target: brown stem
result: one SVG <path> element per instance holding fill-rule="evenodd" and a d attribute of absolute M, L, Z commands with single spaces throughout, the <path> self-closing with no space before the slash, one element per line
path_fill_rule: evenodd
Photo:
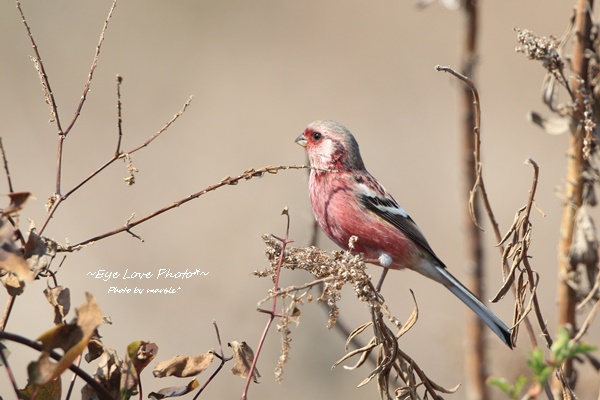
<path fill-rule="evenodd" d="M 575 35 L 572 59 L 572 85 L 576 100 L 573 129 L 569 138 L 569 145 L 567 155 L 567 163 L 566 182 L 559 244 L 558 267 L 558 323 L 559 327 L 570 325 L 573 329 L 577 329 L 575 315 L 576 301 L 575 292 L 567 282 L 569 274 L 573 271 L 575 266 L 570 262 L 570 254 L 573 238 L 576 211 L 582 206 L 584 158 L 583 149 L 584 145 L 583 116 L 585 109 L 585 100 L 581 90 L 588 87 L 588 58 L 585 52 L 591 48 L 590 38 L 592 23 L 590 14 L 593 7 L 593 0 L 578 0 L 575 18 Z M 572 362 L 568 360 L 564 365 L 564 374 L 569 381 L 573 376 Z M 557 397 L 561 397 L 561 382 L 555 379 L 553 389 Z"/>
<path fill-rule="evenodd" d="M 10 193 L 14 192 L 11 178 L 9 170 L 8 163 L 5 150 L 2 142 L 2 138 L 0 138 L 0 155 L 2 159 L 8 186 L 8 192 Z"/>
<path fill-rule="evenodd" d="M 260 353 L 271 325 L 277 314 L 277 297 L 273 297 L 272 307 L 269 313 L 270 314 L 258 344 L 255 355 L 252 362 L 242 394 L 241 399 L 246 400 L 250 383 L 254 376 L 254 372 L 256 369 L 256 364 Z M 286 232 L 285 236 L 282 240 L 282 245 L 277 266 L 275 277 L 273 292 L 279 291 L 279 281 L 281 269 L 283 263 L 285 251 L 288 244 L 292 242 L 289 238 L 290 218 L 286 207 L 283 213 L 287 219 Z"/>
<path fill-rule="evenodd" d="M 469 313 L 467 317 L 466 342 L 466 357 L 467 395 L 469 399 L 477 400 L 488 398 L 486 350 L 484 327 L 481 321 L 476 315 Z M 482 232 L 472 219 L 479 220 L 480 216 L 480 205 L 479 198 L 477 195 L 473 200 L 471 213 L 466 211 L 463 220 L 467 238 L 468 286 L 476 297 L 485 298 L 484 277 L 484 251 L 482 243 Z M 466 194 L 475 186 L 477 175 L 475 160 L 475 115 L 472 104 L 472 93 L 468 87 L 464 87 L 461 93 L 463 119 L 462 124 L 463 150 L 462 154 L 464 183 Z M 477 60 L 478 8 L 478 0 L 467 0 L 463 6 L 465 36 L 464 36 L 462 73 L 473 80 Z"/>

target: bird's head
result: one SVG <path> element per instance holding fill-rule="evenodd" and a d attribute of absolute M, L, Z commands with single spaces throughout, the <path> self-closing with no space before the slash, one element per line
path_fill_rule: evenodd
<path fill-rule="evenodd" d="M 342 125 L 334 121 L 327 120 L 313 122 L 296 138 L 295 142 L 305 148 L 309 158 L 312 167 L 317 169 L 343 171 L 346 170 L 364 170 L 364 165 L 360 153 L 358 144 L 350 131 Z"/>

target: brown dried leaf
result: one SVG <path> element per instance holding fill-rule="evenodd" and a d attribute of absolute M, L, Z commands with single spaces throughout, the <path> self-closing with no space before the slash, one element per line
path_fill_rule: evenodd
<path fill-rule="evenodd" d="M 153 370 L 153 375 L 158 378 L 170 376 L 185 377 L 195 376 L 203 372 L 210 365 L 214 358 L 214 352 L 209 352 L 204 354 L 193 356 L 177 356 L 168 360 L 160 362 Z"/>
<path fill-rule="evenodd" d="M 34 398 L 37 400 L 61 400 L 62 382 L 60 378 L 57 378 L 43 385 L 37 385 L 30 382 L 27 385 L 24 389 L 19 390 L 19 398 L 26 399 L 30 399 Z"/>
<path fill-rule="evenodd" d="M 41 237 L 35 233 L 34 229 L 30 229 L 28 239 L 24 251 L 24 256 L 35 276 L 48 267 L 52 261 L 56 254 L 58 246 L 56 242 L 44 237 Z"/>
<path fill-rule="evenodd" d="M 18 277 L 20 281 L 31 281 L 34 277 L 26 261 L 20 254 L 18 249 L 15 245 L 13 240 L 14 230 L 13 228 L 6 218 L 0 218 L 0 269 L 13 273 Z"/>
<path fill-rule="evenodd" d="M 30 192 L 14 192 L 8 194 L 9 199 L 10 197 L 10 202 L 9 206 L 2 211 L 1 215 L 4 217 L 16 214 L 20 210 L 21 210 L 26 201 L 30 198 L 34 198 Z"/>
<path fill-rule="evenodd" d="M 244 341 L 242 342 L 233 341 L 227 344 L 232 348 L 234 355 L 235 363 L 234 367 L 230 370 L 234 375 L 239 376 L 243 378 L 247 378 L 252 364 L 254 359 L 254 355 L 253 351 Z M 258 383 L 258 378 L 261 376 L 255 367 L 252 376 L 252 380 L 256 383 Z"/>
<path fill-rule="evenodd" d="M 41 335 L 37 340 L 42 342 L 42 351 L 40 357 L 37 362 L 31 363 L 29 367 L 29 375 L 32 382 L 40 385 L 44 384 L 54 379 L 63 373 L 83 351 L 95 330 L 102 321 L 102 315 L 100 310 L 91 294 L 86 293 L 87 298 L 87 302 L 76 309 L 77 316 L 74 322 L 70 324 L 62 324 L 58 325 Z M 65 353 L 58 363 L 51 361 L 49 355 L 50 351 L 58 348 L 62 349 Z"/>
<path fill-rule="evenodd" d="M 127 350 L 128 356 L 132 361 L 136 371 L 138 376 L 146 366 L 155 358 L 158 351 L 158 346 L 154 343 L 143 341 L 137 341 L 129 344 Z"/>
<path fill-rule="evenodd" d="M 165 398 L 175 397 L 179 397 L 191 392 L 200 386 L 197 380 L 193 379 L 187 386 L 181 387 L 170 387 L 162 389 L 157 392 L 152 392 L 147 396 L 151 399 L 155 399 L 157 400 Z"/>
<path fill-rule="evenodd" d="M 345 350 L 347 351 L 349 347 L 350 344 L 355 337 L 361 333 L 368 327 L 372 325 L 371 321 L 368 322 L 361 325 L 349 334 L 348 338 L 346 341 L 345 346 Z"/>
<path fill-rule="evenodd" d="M 63 323 L 70 309 L 70 290 L 61 286 L 58 286 L 53 288 L 46 288 L 44 291 L 47 300 L 54 308 L 54 323 L 59 324 Z"/>
<path fill-rule="evenodd" d="M 87 346 L 88 352 L 85 356 L 85 360 L 89 363 L 94 360 L 100 357 L 105 351 L 104 345 L 101 340 L 97 330 L 96 331 L 93 336 L 90 340 Z"/>
<path fill-rule="evenodd" d="M 541 128 L 547 133 L 553 135 L 560 135 L 571 131 L 571 118 L 563 117 L 545 117 L 538 113 L 531 110 L 526 117 L 534 124 L 537 125 Z"/>
<path fill-rule="evenodd" d="M 0 280 L 6 289 L 9 295 L 14 296 L 21 295 L 24 291 L 25 286 L 24 282 L 20 281 L 15 275 L 8 273 L 1 277 L 0 276 Z"/>
<path fill-rule="evenodd" d="M 120 383 L 122 372 L 122 360 L 119 358 L 114 349 L 106 348 L 100 357 L 94 378 L 110 393 L 113 398 L 119 398 L 120 388 Z M 92 388 L 86 384 L 82 389 L 82 400 L 98 400 L 97 396 Z"/>
<path fill-rule="evenodd" d="M 461 384 L 457 384 L 454 388 L 447 389 L 434 382 L 429 379 L 428 378 L 428 382 L 436 391 L 447 394 L 452 394 L 454 393 L 460 388 Z"/>
<path fill-rule="evenodd" d="M 398 339 L 412 328 L 416 322 L 417 322 L 419 313 L 418 307 L 414 293 L 411 289 L 410 291 L 413 299 L 414 305 L 414 307 L 412 312 L 409 318 L 402 327 L 396 335 L 397 340 Z"/>
<path fill-rule="evenodd" d="M 361 366 L 368 358 L 372 350 L 377 346 L 377 342 L 375 337 L 373 337 L 368 344 L 362 347 L 363 348 L 356 349 L 346 354 L 331 367 L 333 368 L 337 366 L 346 360 L 358 354 L 362 354 L 355 365 L 351 367 L 347 366 L 344 366 L 344 369 L 352 370 L 357 368 Z"/>

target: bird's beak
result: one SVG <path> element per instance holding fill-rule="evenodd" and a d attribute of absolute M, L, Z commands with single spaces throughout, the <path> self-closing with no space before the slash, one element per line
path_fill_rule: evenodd
<path fill-rule="evenodd" d="M 308 142 L 304 134 L 300 134 L 295 140 L 295 143 L 299 144 L 300 146 L 305 147 L 307 146 Z"/>

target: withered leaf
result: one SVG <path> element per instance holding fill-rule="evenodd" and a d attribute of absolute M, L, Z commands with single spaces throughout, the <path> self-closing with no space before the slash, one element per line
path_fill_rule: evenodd
<path fill-rule="evenodd" d="M 129 344 L 127 350 L 128 355 L 132 362 L 138 375 L 142 372 L 143 369 L 155 358 L 158 351 L 158 346 L 154 343 L 143 341 L 137 341 Z"/>
<path fill-rule="evenodd" d="M 456 392 L 457 392 L 461 385 L 460 383 L 456 385 L 456 386 L 449 389 L 447 389 L 434 382 L 429 379 L 428 378 L 428 382 L 436 391 L 447 394 L 452 394 Z"/>
<path fill-rule="evenodd" d="M 54 379 L 63 373 L 83 351 L 95 330 L 102 321 L 102 315 L 100 310 L 91 294 L 86 292 L 87 302 L 77 308 L 75 320 L 69 324 L 60 324 L 41 335 L 37 340 L 42 342 L 42 351 L 39 360 L 30 364 L 29 371 L 30 380 L 35 384 L 42 385 Z M 65 353 L 58 363 L 51 361 L 49 355 L 50 351 L 58 348 L 62 349 Z"/>
<path fill-rule="evenodd" d="M 409 318 L 402 327 L 396 335 L 397 338 L 399 338 L 411 329 L 417 321 L 418 319 L 418 313 L 419 315 L 418 307 L 414 293 L 411 289 L 410 291 L 413 299 L 414 305 L 413 311 L 412 312 Z"/>
<path fill-rule="evenodd" d="M 37 235 L 33 227 L 29 232 L 28 239 L 25 246 L 24 252 L 24 256 L 35 276 L 38 274 L 49 266 L 55 256 L 58 247 L 57 243 L 47 238 Z"/>
<path fill-rule="evenodd" d="M 0 218 L 0 269 L 13 273 L 18 277 L 20 281 L 30 281 L 34 278 L 28 264 L 19 252 L 13 241 L 14 230 L 13 228 L 6 218 Z"/>
<path fill-rule="evenodd" d="M 25 202 L 30 198 L 34 198 L 30 192 L 15 192 L 7 194 L 10 199 L 10 203 L 8 207 L 3 210 L 1 215 L 4 217 L 16 214 L 20 210 L 21 210 Z"/>
<path fill-rule="evenodd" d="M 60 378 L 57 378 L 43 385 L 37 385 L 30 382 L 27 385 L 24 389 L 19 390 L 19 397 L 23 399 L 29 399 L 34 398 L 37 400 L 61 400 L 62 383 Z"/>
<path fill-rule="evenodd" d="M 370 320 L 369 322 L 363 324 L 350 333 L 346 341 L 345 346 L 345 350 L 347 351 L 349 347 L 350 344 L 355 337 L 361 333 L 368 327 L 373 324 Z"/>
<path fill-rule="evenodd" d="M 530 111 L 527 116 L 530 121 L 531 122 L 540 127 L 547 133 L 553 135 L 560 135 L 570 131 L 571 123 L 571 119 L 566 117 L 545 117 L 538 113 L 533 111 Z"/>
<path fill-rule="evenodd" d="M 184 377 L 196 376 L 204 371 L 210 365 L 214 358 L 214 353 L 209 352 L 204 354 L 193 356 L 177 356 L 168 360 L 160 362 L 153 370 L 153 375 L 160 378 L 169 376 Z"/>
<path fill-rule="evenodd" d="M 253 351 L 244 341 L 242 342 L 233 341 L 227 344 L 232 348 L 234 355 L 235 363 L 234 367 L 230 370 L 234 375 L 239 376 L 243 378 L 247 378 L 252 364 L 254 359 L 254 355 Z M 258 378 L 261 376 L 256 368 L 255 368 L 252 374 L 252 380 L 256 383 L 258 383 Z"/>
<path fill-rule="evenodd" d="M 194 390 L 200 386 L 197 380 L 193 379 L 187 386 L 179 387 L 172 387 L 164 388 L 156 392 L 152 392 L 147 396 L 151 399 L 160 399 L 172 397 L 177 397 L 182 396 Z"/>
<path fill-rule="evenodd" d="M 360 348 L 347 353 L 332 366 L 333 368 L 344 362 L 346 360 L 360 353 L 360 357 L 355 365 L 351 367 L 347 366 L 344 366 L 344 369 L 352 370 L 357 368 L 361 366 L 368 358 L 371 352 L 374 348 L 378 346 L 377 340 L 374 336 L 368 344 Z"/>
<path fill-rule="evenodd" d="M 20 281 L 15 275 L 8 273 L 1 277 L 0 276 L 0 280 L 6 289 L 9 295 L 14 296 L 21 295 L 24 291 L 25 286 L 24 282 Z"/>
<path fill-rule="evenodd" d="M 47 301 L 53 306 L 54 310 L 54 323 L 59 324 L 64 322 L 66 316 L 70 310 L 70 290 L 61 286 L 57 286 L 53 288 L 46 288 L 44 291 Z"/>
<path fill-rule="evenodd" d="M 89 363 L 94 360 L 100 357 L 105 351 L 105 347 L 100 338 L 100 336 L 96 329 L 96 331 L 88 343 L 87 347 L 89 352 L 84 356 L 85 360 Z"/>
<path fill-rule="evenodd" d="M 122 367 L 122 362 L 113 348 L 105 348 L 105 350 L 100 357 L 98 361 L 98 366 L 94 375 L 94 378 L 101 383 L 104 388 L 111 394 L 114 399 L 119 398 Z M 94 390 L 86 384 L 82 389 L 82 400 L 98 400 Z"/>

